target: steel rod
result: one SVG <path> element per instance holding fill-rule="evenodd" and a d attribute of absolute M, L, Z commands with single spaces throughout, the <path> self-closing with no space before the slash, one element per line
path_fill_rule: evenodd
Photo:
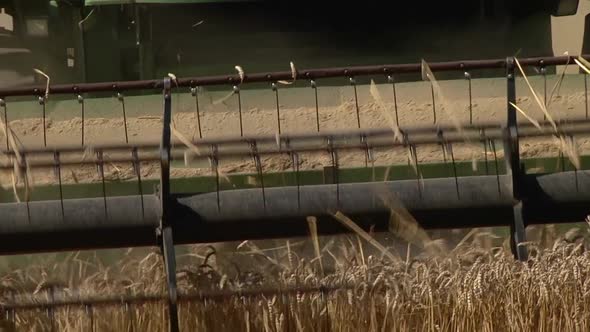
<path fill-rule="evenodd" d="M 378 75 L 387 75 L 407 73 L 419 73 L 421 69 L 421 63 L 398 64 L 311 69 L 297 71 L 297 76 L 309 80 L 327 78 Z M 239 75 L 227 75 L 181 78 L 176 81 L 175 87 L 186 87 L 220 85 L 233 85 L 246 83 L 263 82 L 271 83 L 281 80 L 293 80 L 293 71 L 280 71 L 276 72 L 245 74 L 242 79 Z M 49 94 L 77 94 L 91 92 L 142 90 L 161 90 L 163 86 L 163 80 L 147 80 L 91 83 L 53 85 L 49 87 Z M 506 68 L 506 59 L 489 59 L 485 60 L 471 60 L 428 63 L 432 72 L 441 71 L 466 70 Z M 522 67 L 545 65 L 544 66 L 562 65 L 573 62 L 576 56 L 558 56 L 554 57 L 539 57 L 518 59 Z M 41 96 L 45 94 L 45 86 L 39 86 L 8 88 L 0 89 L 0 98 L 19 96 Z M 586 59 L 590 59 L 590 55 L 581 55 Z"/>
<path fill-rule="evenodd" d="M 333 143 L 333 150 L 352 150 L 365 151 L 369 149 L 404 147 L 408 144 L 417 145 L 439 144 L 439 139 L 435 133 L 428 135 L 418 135 L 405 141 L 394 141 L 394 135 L 390 129 L 376 130 L 377 137 L 366 136 L 368 141 L 362 142 L 349 140 L 345 138 L 361 138 L 363 134 L 345 134 Z M 311 153 L 324 152 L 328 147 L 325 142 L 329 138 L 333 140 L 333 136 L 314 135 L 302 137 L 304 142 L 299 143 L 290 139 L 289 147 L 276 145 L 276 136 L 273 136 L 275 144 L 260 144 L 256 152 L 257 156 L 287 154 L 295 152 L 302 153 Z M 59 163 L 63 166 L 84 165 L 96 165 L 104 162 L 117 163 L 131 163 L 135 161 L 134 157 L 128 154 L 114 154 L 102 160 L 96 156 L 85 156 L 81 154 L 80 147 L 73 147 L 69 151 L 79 151 L 78 156 L 64 156 Z M 258 140 L 252 140 L 248 142 L 240 142 L 240 144 L 221 148 L 215 156 L 221 159 L 232 157 L 245 157 L 252 156 L 250 145 Z M 478 131 L 460 133 L 456 132 L 446 133 L 445 138 L 446 143 L 464 143 L 481 141 L 481 135 Z M 159 145 L 142 145 L 143 148 L 150 147 L 151 151 L 140 151 L 139 162 L 151 162 L 160 161 Z M 532 127 L 523 127 L 518 134 L 519 138 L 549 137 L 556 134 L 549 131 L 544 132 Z M 560 128 L 560 135 L 571 136 L 590 132 L 590 123 L 582 125 L 573 125 L 566 128 Z M 27 166 L 32 168 L 55 167 L 55 162 L 49 158 L 37 158 L 33 160 L 29 157 L 27 165 L 21 164 L 23 168 Z M 190 149 L 183 147 L 172 149 L 171 156 L 173 161 L 185 161 L 185 151 L 193 154 Z M 494 130 L 488 130 L 485 137 L 489 140 L 502 140 L 506 134 L 500 129 Z M 14 167 L 14 161 L 7 158 L 0 160 L 0 169 L 10 169 Z M 207 159 L 212 157 L 210 152 L 203 152 L 199 155 L 194 155 L 193 160 Z M 134 145 L 113 146 L 115 150 L 122 149 L 130 151 L 138 147 Z M 63 150 L 45 150 L 38 149 L 37 152 L 48 153 L 52 151 L 58 151 L 63 152 Z M 259 138 L 263 141 L 271 141 L 270 136 Z M 95 148 L 95 150 L 104 153 L 109 150 Z M 196 147 L 202 147 L 206 151 L 205 147 L 196 142 Z M 20 152 L 28 155 L 32 152 L 24 152 Z"/>

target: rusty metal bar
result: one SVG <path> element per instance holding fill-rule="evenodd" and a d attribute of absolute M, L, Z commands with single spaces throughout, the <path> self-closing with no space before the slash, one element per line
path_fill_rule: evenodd
<path fill-rule="evenodd" d="M 374 75 L 386 75 L 409 73 L 417 73 L 421 71 L 421 63 L 398 64 L 311 69 L 297 71 L 297 77 L 308 80 L 339 77 L 354 77 Z M 50 85 L 49 94 L 76 94 L 92 92 L 111 92 L 135 90 L 161 90 L 164 82 L 160 79 L 147 80 L 91 83 Z M 292 70 L 275 72 L 247 74 L 242 78 L 238 75 L 226 75 L 199 77 L 179 78 L 175 87 L 189 87 L 219 85 L 228 85 L 232 86 L 237 84 L 261 82 L 271 83 L 281 80 L 292 80 L 293 76 Z M 428 63 L 430 68 L 433 72 L 440 71 L 491 69 L 497 68 L 501 69 L 506 67 L 506 59 L 489 59 L 487 60 L 472 60 Z M 541 66 L 563 65 L 574 62 L 575 56 L 559 56 L 555 57 L 539 57 L 518 59 L 523 67 L 532 66 Z M 36 86 L 0 89 L 0 98 L 19 96 L 42 96 L 45 92 L 45 86 Z M 585 59 L 590 59 L 590 55 L 582 55 Z"/>
<path fill-rule="evenodd" d="M 163 302 L 167 300 L 167 296 L 160 294 L 126 295 L 118 296 L 102 296 L 96 295 L 90 296 L 62 295 L 56 292 L 53 301 L 49 301 L 48 296 L 27 294 L 19 296 L 14 296 L 11 302 L 0 305 L 0 309 L 7 310 L 32 310 L 45 309 L 49 307 L 55 308 L 77 306 L 91 306 L 95 307 L 119 305 L 138 305 Z M 331 293 L 339 291 L 344 291 L 355 288 L 351 285 L 344 284 L 335 286 L 309 286 L 282 288 L 267 288 L 236 290 L 221 290 L 193 293 L 178 293 L 178 303 L 187 303 L 201 301 L 222 301 L 232 297 L 259 297 L 279 295 L 293 295 L 311 293 Z"/>

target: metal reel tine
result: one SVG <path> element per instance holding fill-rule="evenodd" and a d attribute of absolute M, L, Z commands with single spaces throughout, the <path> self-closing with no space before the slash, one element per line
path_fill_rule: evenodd
<path fill-rule="evenodd" d="M 200 114 L 200 109 L 198 93 L 198 87 L 194 87 L 192 88 L 191 89 L 191 95 L 195 97 L 195 103 L 197 118 L 197 123 L 199 134 L 199 138 L 202 138 L 202 132 Z"/>
<path fill-rule="evenodd" d="M 328 136 L 327 140 L 328 146 L 328 151 L 330 155 L 331 159 L 331 164 L 333 172 L 332 173 L 332 181 L 336 186 L 336 198 L 337 206 L 340 206 L 340 192 L 339 187 L 338 164 L 338 157 L 337 152 L 334 148 L 332 138 Z"/>
<path fill-rule="evenodd" d="M 95 327 L 94 312 L 93 308 L 90 304 L 86 304 L 88 305 L 85 305 L 86 314 L 88 315 L 89 323 L 89 331 L 93 332 L 95 331 Z"/>
<path fill-rule="evenodd" d="M 388 82 L 391 83 L 392 87 L 393 96 L 394 108 L 396 124 L 399 128 L 399 117 L 398 112 L 397 97 L 395 80 L 393 76 L 391 75 L 390 74 L 387 78 Z"/>
<path fill-rule="evenodd" d="M 42 107 L 42 120 L 43 134 L 43 138 L 44 146 L 47 146 L 47 142 L 46 123 L 46 100 L 44 96 L 39 96 L 38 99 L 39 103 Z"/>
<path fill-rule="evenodd" d="M 218 149 L 217 145 L 212 145 L 211 148 L 211 154 L 210 158 L 212 169 L 213 172 L 215 176 L 216 190 L 216 199 L 218 211 L 220 211 L 221 210 L 220 205 L 220 177 L 219 168 Z"/>
<path fill-rule="evenodd" d="M 498 163 L 497 152 L 495 144 L 496 143 L 492 140 L 488 140 L 489 143 L 492 150 L 493 150 L 495 166 L 495 171 L 496 175 L 498 192 L 499 196 L 501 196 L 501 190 L 499 174 L 499 168 Z"/>
<path fill-rule="evenodd" d="M 277 114 L 277 125 L 278 133 L 281 134 L 281 128 L 280 111 L 280 107 L 279 96 L 278 87 L 275 81 L 272 83 L 271 84 L 271 88 L 275 93 L 276 110 Z"/>
<path fill-rule="evenodd" d="M 237 96 L 238 106 L 239 118 L 240 132 L 240 136 L 243 136 L 243 120 L 242 109 L 241 98 L 241 94 L 239 86 L 233 86 L 233 93 Z"/>
<path fill-rule="evenodd" d="M 254 141 L 250 143 L 250 144 L 252 152 L 252 156 L 254 161 L 257 172 L 261 190 L 264 210 L 266 210 L 266 197 L 264 181 L 263 174 L 263 167 L 261 161 L 259 153 L 258 155 L 257 145 L 255 141 Z"/>
<path fill-rule="evenodd" d="M 310 83 L 311 88 L 314 90 L 315 102 L 316 120 L 317 132 L 321 131 L 320 130 L 320 126 L 319 107 L 318 97 L 317 86 L 315 80 L 311 80 Z"/>
<path fill-rule="evenodd" d="M 2 107 L 4 112 L 4 121 L 6 145 L 7 152 L 10 151 L 9 136 L 8 120 L 7 111 L 7 107 L 6 102 L 4 99 L 0 98 L 0 107 Z"/>
<path fill-rule="evenodd" d="M 352 77 L 350 77 L 349 80 L 350 83 L 353 88 L 355 104 L 356 115 L 357 123 L 358 128 L 361 128 L 360 116 L 360 112 L 358 100 L 358 95 L 357 91 L 356 80 Z"/>
<path fill-rule="evenodd" d="M 546 107 L 548 103 L 547 96 L 547 84 L 546 69 L 547 68 L 543 67 L 541 69 L 542 76 L 543 75 L 544 93 L 544 106 Z M 546 115 L 544 112 L 543 119 L 545 120 L 547 119 Z"/>
<path fill-rule="evenodd" d="M 104 206 L 105 219 L 108 219 L 107 196 L 106 198 L 106 185 L 105 181 L 104 168 L 103 151 L 102 150 L 98 150 L 96 151 L 97 159 L 97 164 L 99 176 L 101 177 L 102 189 L 102 191 Z"/>
<path fill-rule="evenodd" d="M 431 92 L 432 101 L 433 119 L 433 124 L 436 124 L 437 122 L 436 106 L 435 95 L 434 86 L 432 82 L 430 82 Z"/>
<path fill-rule="evenodd" d="M 415 166 L 415 173 L 418 187 L 419 197 L 422 198 L 422 187 L 421 178 L 420 180 L 421 175 L 419 163 L 417 156 L 417 149 L 415 144 L 411 144 L 408 139 L 407 134 L 403 134 L 405 135 L 405 141 L 410 153 L 409 157 L 413 160 L 412 161 Z M 410 163 L 410 160 L 407 161 Z"/>
<path fill-rule="evenodd" d="M 447 151 L 443 136 L 443 132 L 439 129 L 437 131 L 437 136 L 440 141 L 439 143 L 441 147 L 442 151 L 443 159 L 443 163 L 445 164 L 447 163 L 447 159 L 446 154 Z"/>
<path fill-rule="evenodd" d="M 78 102 L 81 106 L 81 145 L 84 146 L 85 142 L 85 104 L 84 99 L 82 95 L 78 95 L 77 98 Z"/>
<path fill-rule="evenodd" d="M 129 302 L 125 302 L 124 305 L 124 309 L 127 314 L 127 318 L 129 322 L 128 332 L 134 332 L 134 321 L 135 321 L 133 312 L 133 308 L 132 308 L 130 303 Z"/>
<path fill-rule="evenodd" d="M 365 155 L 365 167 L 368 167 L 371 157 L 367 140 L 366 135 L 361 135 L 360 138 L 361 144 L 363 145 L 364 149 L 363 148 Z"/>
<path fill-rule="evenodd" d="M 482 139 L 484 151 L 484 159 L 485 169 L 486 175 L 489 175 L 488 156 L 487 157 L 488 151 L 488 144 L 487 139 L 485 135 L 485 129 L 481 129 L 480 132 Z"/>
<path fill-rule="evenodd" d="M 63 190 L 61 172 L 60 156 L 60 152 L 55 150 L 54 155 L 54 159 L 55 167 L 54 169 L 57 180 L 58 179 L 59 193 L 61 208 L 62 218 L 65 222 L 65 211 L 64 207 Z"/>
<path fill-rule="evenodd" d="M 25 198 L 27 214 L 27 220 L 29 224 L 31 223 L 30 202 L 30 193 L 31 187 L 30 189 L 29 184 L 28 180 L 24 181 L 25 185 L 25 194 L 26 192 Z M 26 153 L 22 153 L 22 157 L 24 172 L 27 172 L 27 163 L 28 161 Z M 25 176 L 27 176 L 26 173 Z"/>
<path fill-rule="evenodd" d="M 469 123 L 472 124 L 473 124 L 473 116 L 472 93 L 472 86 L 471 77 L 470 73 L 466 71 L 464 74 L 465 79 L 468 81 L 468 87 L 469 107 Z"/>
<path fill-rule="evenodd" d="M 134 173 L 135 171 L 138 181 L 138 193 L 140 197 L 141 203 L 141 207 L 142 219 L 145 219 L 145 210 L 143 192 L 142 181 L 140 163 L 138 155 L 138 149 L 137 147 L 133 147 L 132 151 L 133 165 Z"/>
<path fill-rule="evenodd" d="M 588 116 L 588 86 L 587 79 L 588 75 L 584 70 L 584 90 L 585 108 L 585 117 L 587 120 Z"/>
<path fill-rule="evenodd" d="M 300 188 L 299 167 L 299 156 L 297 152 L 292 150 L 291 151 L 290 143 L 288 139 L 286 139 L 285 142 L 285 146 L 291 158 L 292 166 L 295 174 L 295 178 L 297 189 L 297 203 L 298 209 L 299 211 L 301 207 L 300 192 Z"/>
<path fill-rule="evenodd" d="M 122 108 L 123 119 L 124 125 L 125 138 L 125 142 L 128 143 L 129 142 L 128 135 L 127 121 L 126 112 L 125 102 L 124 95 L 119 92 L 117 94 L 117 98 L 121 104 Z"/>
<path fill-rule="evenodd" d="M 46 312 L 48 317 L 50 321 L 50 328 L 51 332 L 55 332 L 56 330 L 55 309 L 51 304 L 47 307 Z M 55 301 L 54 290 L 52 286 L 48 291 L 48 296 L 50 303 L 54 303 Z"/>
<path fill-rule="evenodd" d="M 460 195 L 458 179 L 456 164 L 453 151 L 452 144 L 450 143 L 446 143 L 447 148 L 451 159 L 453 169 L 453 173 L 455 181 L 456 188 L 457 198 L 460 199 Z"/>

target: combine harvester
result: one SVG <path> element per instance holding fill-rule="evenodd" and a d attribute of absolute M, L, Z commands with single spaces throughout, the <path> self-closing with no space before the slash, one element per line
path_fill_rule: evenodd
<path fill-rule="evenodd" d="M 517 75 L 527 68 L 546 68 L 585 60 L 571 56 L 483 60 L 317 69 L 295 69 L 290 71 L 186 78 L 168 77 L 156 80 L 74 84 L 2 89 L 0 103 L 5 131 L 9 132 L 11 99 L 38 99 L 43 110 L 48 96 L 63 95 L 77 97 L 84 120 L 84 94 L 103 92 L 121 96 L 131 91 L 161 92 L 161 139 L 130 142 L 124 117 L 125 143 L 88 144 L 83 141 L 54 145 L 47 139 L 45 111 L 40 122 L 44 133 L 37 144 L 19 145 L 9 134 L 0 152 L 0 166 L 5 174 L 27 178 L 27 174 L 41 168 L 54 171 L 56 185 L 31 189 L 52 192 L 57 199 L 30 200 L 27 185 L 13 188 L 25 201 L 0 204 L 0 254 L 147 246 L 159 246 L 164 258 L 168 287 L 169 319 L 171 330 L 178 331 L 178 303 L 229 294 L 178 294 L 176 282 L 175 245 L 182 244 L 300 236 L 308 234 L 308 216 L 317 217 L 318 234 L 333 234 L 350 231 L 334 218 L 334 213 L 341 212 L 365 229 L 387 230 L 391 216 L 391 202 L 383 199 L 384 195 L 394 197 L 396 205 L 405 209 L 426 229 L 510 226 L 512 252 L 517 259 L 526 260 L 525 229 L 528 225 L 583 221 L 590 213 L 590 174 L 584 170 L 590 160 L 578 154 L 574 137 L 590 134 L 588 114 L 587 84 L 582 84 L 586 116 L 555 121 L 550 117 L 540 122 L 522 117 L 517 121 Z M 321 128 L 319 111 L 316 107 L 317 126 L 301 133 L 281 132 L 280 90 L 289 90 L 289 81 L 306 82 L 317 105 L 318 86 L 324 79 L 341 79 L 350 84 L 356 98 L 357 79 L 374 78 L 391 87 L 390 115 L 397 119 L 396 75 L 420 72 L 429 83 L 432 93 L 432 125 L 419 127 L 400 125 L 364 128 L 356 99 L 356 121 L 347 130 L 325 130 Z M 471 72 L 484 69 L 505 70 L 505 122 L 447 124 L 439 123 L 436 95 L 441 96 L 435 74 L 456 72 L 463 76 L 471 114 Z M 230 97 L 238 101 L 237 117 L 241 130 L 234 135 L 188 139 L 176 135 L 172 124 L 175 95 L 191 93 L 194 99 L 200 133 L 199 90 L 211 86 L 233 89 Z M 244 134 L 240 90 L 255 82 L 268 84 L 276 99 L 276 127 L 267 135 Z M 9 316 L 20 310 L 57 307 L 131 304 L 165 300 L 157 296 L 87 298 L 62 294 L 45 300 L 19 301 L 2 307 Z M 560 155 L 542 162 L 558 165 L 556 172 L 530 172 L 539 161 L 520 158 L 521 140 L 534 139 L 558 144 Z M 62 180 L 65 168 L 95 166 L 100 179 L 98 186 L 79 184 L 78 198 L 66 197 Z M 120 195 L 108 194 L 104 166 L 111 163 L 132 165 L 136 179 L 124 182 Z M 210 162 L 212 175 L 188 179 L 171 179 L 171 165 L 188 159 Z M 256 173 L 228 175 L 234 186 L 228 186 L 220 165 L 230 158 L 251 158 Z M 437 145 L 443 157 L 440 164 L 421 163 L 418 148 Z M 290 162 L 290 170 L 279 173 L 267 173 L 266 157 L 285 156 Z M 374 166 L 377 152 L 408 157 L 407 165 Z M 301 160 L 311 154 L 327 156 L 328 163 L 319 170 L 300 170 Z M 141 165 L 159 164 L 159 180 L 153 194 L 148 187 L 151 180 L 141 178 Z M 364 156 L 365 167 L 347 168 L 339 158 L 344 153 L 357 153 Z M 458 147 L 467 146 L 478 151 L 478 160 L 458 161 L 454 153 Z M 586 75 L 579 75 L 580 83 L 586 82 Z M 84 132 L 85 120 L 81 121 L 80 133 Z M 182 190 L 172 190 L 175 182 Z M 331 291 L 326 288 L 307 291 Z"/>

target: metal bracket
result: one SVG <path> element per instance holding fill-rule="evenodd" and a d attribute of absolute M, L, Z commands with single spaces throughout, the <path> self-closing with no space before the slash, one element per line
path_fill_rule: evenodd
<path fill-rule="evenodd" d="M 161 250 L 164 257 L 164 261 L 168 290 L 169 328 L 170 332 L 179 332 L 179 327 L 178 311 L 177 302 L 178 298 L 176 276 L 176 266 L 172 227 L 170 220 L 171 207 L 172 199 L 170 195 L 170 171 L 171 149 L 171 131 L 170 127 L 171 119 L 171 82 L 170 78 L 164 78 L 164 111 L 162 137 L 160 149 L 161 163 L 161 172 L 159 193 L 161 205 L 161 214 L 160 225 L 158 231 L 160 239 Z"/>
<path fill-rule="evenodd" d="M 522 261 L 527 260 L 527 249 L 521 244 L 527 240 L 525 235 L 526 221 L 523 212 L 525 208 L 523 200 L 523 182 L 525 173 L 520 161 L 518 131 L 517 117 L 516 108 L 511 104 L 516 104 L 515 65 L 515 59 L 509 56 L 506 61 L 507 95 L 507 127 L 505 128 L 504 149 L 507 173 L 511 181 L 512 187 L 512 194 L 516 202 L 513 209 L 513 222 L 511 225 L 511 247 L 514 257 Z"/>

